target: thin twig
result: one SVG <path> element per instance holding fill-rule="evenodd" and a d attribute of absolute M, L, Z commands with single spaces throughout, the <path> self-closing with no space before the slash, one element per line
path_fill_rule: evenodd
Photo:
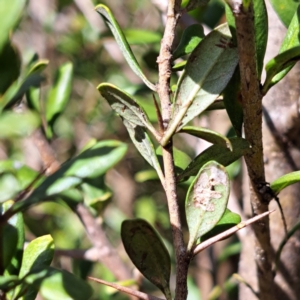
<path fill-rule="evenodd" d="M 176 260 L 176 283 L 175 300 L 182 300 L 187 298 L 187 274 L 189 262 L 189 258 L 187 256 L 186 247 L 184 243 L 177 195 L 172 146 L 172 138 L 169 143 L 163 147 L 163 156 L 165 176 L 165 190 L 167 198 L 171 225 L 173 237 L 173 242 Z M 170 93 L 171 62 L 172 58 L 172 50 L 175 34 L 175 30 L 180 14 L 181 0 L 169 0 L 166 25 L 164 35 L 161 44 L 160 54 L 157 60 L 159 69 L 159 74 L 158 93 L 160 98 L 162 110 L 163 126 L 165 131 L 170 121 L 172 108 L 171 104 Z"/>
<path fill-rule="evenodd" d="M 251 184 L 251 203 L 254 215 L 259 215 L 267 211 L 269 202 L 272 197 L 259 188 L 265 183 L 265 178 L 263 156 L 262 131 L 262 94 L 260 88 L 260 84 L 256 66 L 255 34 L 254 23 L 253 5 L 252 1 L 247 9 L 243 8 L 242 1 L 232 1 L 234 6 L 232 8 L 235 16 L 241 81 L 241 91 L 243 104 L 244 122 L 245 137 L 250 143 L 251 147 L 251 151 L 245 155 L 245 159 Z M 265 218 L 254 224 L 253 228 L 256 237 L 255 254 L 257 269 L 257 273 L 260 291 L 261 299 L 268 300 L 274 299 L 273 292 L 273 277 L 271 260 L 272 256 L 272 251 L 270 241 L 269 218 Z"/>
<path fill-rule="evenodd" d="M 193 256 L 197 255 L 199 253 L 217 242 L 226 238 L 232 235 L 241 229 L 249 225 L 254 223 L 263 218 L 267 216 L 275 210 L 271 210 L 273 211 L 268 211 L 252 218 L 246 221 L 244 221 L 229 229 L 207 240 L 195 247 L 193 251 Z"/>
<path fill-rule="evenodd" d="M 255 291 L 251 285 L 240 275 L 236 273 L 235 273 L 231 276 L 239 282 L 246 285 L 256 297 L 257 298 L 259 299 L 259 293 Z"/>
<path fill-rule="evenodd" d="M 140 299 L 145 300 L 164 300 L 164 299 L 153 296 L 133 289 L 116 284 L 92 277 L 88 277 L 88 279 L 89 279 L 96 282 L 113 288 L 121 292 L 137 297 Z"/>

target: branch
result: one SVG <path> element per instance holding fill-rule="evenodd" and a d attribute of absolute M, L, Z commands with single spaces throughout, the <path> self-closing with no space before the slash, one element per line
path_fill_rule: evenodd
<path fill-rule="evenodd" d="M 257 73 L 256 64 L 255 33 L 254 24 L 253 5 L 252 0 L 246 11 L 242 6 L 242 1 L 231 1 L 236 23 L 236 28 L 239 56 L 239 62 L 241 78 L 241 90 L 243 102 L 244 123 L 245 137 L 250 143 L 251 147 L 251 151 L 245 155 L 245 159 L 251 183 L 251 203 L 254 215 L 260 215 L 268 210 L 268 204 L 271 199 L 269 194 L 263 189 L 265 184 L 265 178 L 263 156 L 262 133 L 262 96 L 260 86 L 259 77 Z M 255 255 L 257 267 L 257 272 L 261 298 L 268 300 L 274 299 L 273 294 L 273 277 L 271 263 L 272 254 L 270 241 L 269 218 L 265 218 L 254 224 L 253 228 L 256 238 Z"/>
<path fill-rule="evenodd" d="M 96 282 L 113 288 L 121 292 L 137 297 L 140 299 L 145 300 L 163 300 L 163 299 L 150 295 L 147 294 L 130 288 L 122 286 L 118 284 L 112 283 L 96 278 L 92 277 L 88 277 L 88 279 L 89 279 Z"/>
<path fill-rule="evenodd" d="M 211 238 L 210 238 L 197 246 L 195 248 L 193 251 L 193 256 L 197 255 L 198 254 L 205 249 L 209 247 L 217 242 L 229 237 L 241 229 L 242 229 L 247 226 L 256 222 L 267 216 L 275 210 L 271 210 L 273 211 L 268 211 L 252 218 L 246 221 L 242 222 L 235 226 Z"/>
<path fill-rule="evenodd" d="M 177 195 L 172 146 L 172 139 L 167 145 L 163 147 L 163 156 L 165 176 L 165 190 L 167 199 L 173 238 L 176 261 L 176 293 L 175 300 L 183 299 L 187 299 L 187 275 L 189 260 L 187 257 L 186 247 L 184 243 Z M 160 54 L 157 60 L 159 69 L 159 74 L 158 93 L 160 98 L 162 110 L 163 127 L 164 132 L 168 126 L 171 116 L 172 108 L 170 96 L 170 84 L 171 70 L 172 50 L 175 34 L 175 30 L 180 14 L 180 10 L 181 0 L 169 0 L 166 25 L 164 35 L 161 44 Z"/>

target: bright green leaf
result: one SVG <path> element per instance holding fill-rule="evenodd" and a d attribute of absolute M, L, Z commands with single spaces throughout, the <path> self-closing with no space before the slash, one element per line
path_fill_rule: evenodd
<path fill-rule="evenodd" d="M 299 0 L 270 0 L 271 3 L 273 7 L 280 19 L 286 27 L 288 27 L 299 4 Z"/>
<path fill-rule="evenodd" d="M 11 275 L 13 276 L 9 276 L 5 275 L 7 276 L 0 276 L 0 290 L 4 291 L 8 291 L 15 287 L 15 286 L 19 284 L 20 280 L 18 277 L 19 276 Z"/>
<path fill-rule="evenodd" d="M 183 126 L 205 110 L 208 106 L 212 104 L 226 86 L 232 75 L 238 62 L 237 48 L 231 47 L 231 38 L 229 29 L 227 24 L 223 24 L 206 36 L 198 46 L 191 54 L 186 65 L 185 69 L 180 78 L 177 87 L 173 116 L 166 133 L 168 137 L 176 131 L 180 130 Z"/>
<path fill-rule="evenodd" d="M 184 69 L 186 65 L 187 61 L 183 61 L 181 62 L 180 62 L 176 64 L 172 67 L 172 71 L 173 71 L 175 72 L 184 70 Z M 174 87 L 176 87 L 174 91 L 176 91 L 177 86 Z M 172 90 L 173 92 L 173 89 Z"/>
<path fill-rule="evenodd" d="M 276 56 L 268 62 L 265 68 L 266 70 L 266 78 L 264 83 L 262 91 L 265 95 L 266 94 L 268 90 L 286 75 L 300 58 L 300 46 L 296 46 L 281 53 Z"/>
<path fill-rule="evenodd" d="M 7 41 L 9 37 L 9 34 L 14 27 L 15 27 L 23 12 L 26 4 L 26 0 L 13 0 L 7 1 L 4 0 L 0 1 L 0 15 L 1 23 L 0 44 L 0 52 Z"/>
<path fill-rule="evenodd" d="M 127 253 L 134 264 L 145 277 L 160 289 L 166 296 L 168 300 L 172 299 L 169 286 L 171 267 L 171 263 L 169 254 L 166 248 L 158 234 L 149 223 L 142 219 L 137 219 L 133 220 L 125 220 L 122 224 L 121 235 L 124 246 Z"/>
<path fill-rule="evenodd" d="M 134 45 L 142 44 L 159 43 L 161 40 L 162 36 L 161 34 L 157 32 L 139 29 L 125 29 L 124 32 L 125 35 L 128 43 L 131 44 L 136 44 Z"/>
<path fill-rule="evenodd" d="M 273 181 L 270 185 L 271 188 L 275 194 L 279 194 L 279 192 L 283 190 L 286 187 L 295 183 L 300 182 L 300 171 L 296 171 L 284 175 Z"/>
<path fill-rule="evenodd" d="M 198 137 L 211 143 L 214 144 L 220 145 L 231 150 L 232 150 L 232 148 L 230 140 L 226 137 L 216 132 L 209 129 L 200 127 L 186 126 L 187 127 L 183 127 L 180 131 L 181 133 L 185 133 Z"/>
<path fill-rule="evenodd" d="M 155 91 L 156 89 L 155 85 L 152 84 L 146 77 L 142 71 L 129 45 L 124 34 L 121 29 L 118 23 L 109 9 L 109 8 L 104 5 L 100 4 L 95 7 L 95 10 L 101 15 L 108 26 L 112 32 L 118 45 L 122 52 L 125 58 L 129 65 L 132 69 L 144 82 L 151 90 Z"/>
<path fill-rule="evenodd" d="M 152 169 L 148 170 L 146 170 L 140 171 L 135 174 L 134 178 L 136 182 L 140 183 L 151 180 L 157 180 L 158 178 L 157 173 Z"/>
<path fill-rule="evenodd" d="M 177 177 L 177 181 L 185 180 L 191 176 L 195 176 L 203 165 L 212 160 L 214 160 L 224 166 L 228 166 L 229 165 L 242 156 L 250 149 L 249 143 L 245 139 L 234 137 L 229 139 L 232 145 L 232 151 L 223 147 L 219 145 L 214 145 L 208 148 L 197 156 L 181 174 Z"/>
<path fill-rule="evenodd" d="M 216 226 L 226 209 L 230 190 L 230 184 L 228 175 L 225 168 L 221 165 L 214 161 L 210 161 L 203 166 L 196 177 L 191 184 L 186 197 L 186 202 L 185 206 L 186 210 L 186 215 L 190 236 L 188 247 L 189 252 L 199 239 L 199 238 Z"/>
<path fill-rule="evenodd" d="M 179 44 L 173 53 L 173 60 L 188 54 L 192 52 L 198 45 L 204 37 L 204 33 L 202 25 L 198 24 L 193 24 L 185 29 L 182 36 Z"/>

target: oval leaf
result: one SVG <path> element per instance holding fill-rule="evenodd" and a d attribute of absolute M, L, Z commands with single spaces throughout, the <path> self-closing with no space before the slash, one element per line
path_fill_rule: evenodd
<path fill-rule="evenodd" d="M 273 181 L 270 185 L 271 188 L 275 194 L 277 194 L 286 187 L 295 183 L 300 182 L 300 171 L 296 171 L 284 175 Z"/>
<path fill-rule="evenodd" d="M 144 276 L 161 290 L 166 295 L 167 299 L 171 299 L 169 284 L 171 268 L 171 263 L 169 254 L 160 237 L 150 224 L 144 220 L 140 219 L 133 220 L 126 220 L 122 223 L 121 234 L 122 240 L 127 253 L 134 264 Z"/>
<path fill-rule="evenodd" d="M 186 133 L 200 138 L 205 140 L 210 143 L 219 145 L 229 149 L 232 150 L 232 146 L 230 140 L 226 137 L 216 132 L 206 128 L 195 127 L 191 126 L 185 126 L 187 127 L 183 127 L 180 131 L 182 133 Z"/>
<path fill-rule="evenodd" d="M 288 27 L 298 6 L 299 5 L 299 1 L 283 0 L 270 0 L 271 3 L 275 11 L 285 26 Z"/>
<path fill-rule="evenodd" d="M 177 92 L 175 96 L 175 104 L 172 121 L 170 123 L 166 135 L 170 135 L 179 130 L 196 116 L 203 112 L 207 107 L 213 103 L 226 86 L 232 75 L 238 62 L 237 48 L 232 47 L 232 43 L 229 29 L 227 24 L 223 24 L 206 36 L 198 46 L 191 54 L 186 65 L 185 69 L 180 78 L 177 87 Z"/>
<path fill-rule="evenodd" d="M 245 139 L 234 137 L 236 138 L 229 138 L 232 145 L 232 151 L 223 147 L 224 146 L 214 145 L 208 148 L 197 156 L 181 174 L 177 177 L 177 181 L 187 180 L 191 176 L 195 176 L 203 165 L 212 160 L 214 160 L 224 166 L 228 166 L 229 165 L 242 156 L 248 151 L 249 151 L 250 147 L 249 143 Z"/>
<path fill-rule="evenodd" d="M 183 33 L 179 44 L 175 50 L 173 54 L 173 58 L 174 60 L 190 53 L 195 49 L 204 37 L 204 33 L 202 25 L 198 24 L 193 24 L 185 29 Z"/>
<path fill-rule="evenodd" d="M 214 161 L 210 161 L 201 168 L 198 174 L 190 186 L 187 194 L 185 207 L 188 226 L 189 228 L 190 237 L 188 245 L 188 250 L 190 251 L 200 237 L 212 229 L 219 221 L 226 210 L 230 188 L 229 178 L 225 168 L 221 165 Z"/>
<path fill-rule="evenodd" d="M 131 68 L 144 82 L 151 90 L 155 91 L 156 89 L 155 85 L 150 82 L 143 73 L 130 47 L 123 32 L 122 31 L 118 23 L 109 9 L 109 8 L 104 5 L 100 4 L 95 7 L 95 10 L 101 15 L 108 26 L 112 32 L 118 45 L 122 52 L 127 62 Z"/>

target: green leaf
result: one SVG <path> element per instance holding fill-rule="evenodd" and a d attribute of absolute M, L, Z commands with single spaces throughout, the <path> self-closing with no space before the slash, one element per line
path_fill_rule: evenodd
<path fill-rule="evenodd" d="M 230 140 L 226 137 L 216 132 L 209 129 L 200 127 L 186 126 L 187 127 L 183 127 L 180 131 L 182 133 L 186 133 L 200 138 L 205 140 L 210 143 L 219 145 L 229 149 L 232 150 L 232 148 Z"/>
<path fill-rule="evenodd" d="M 172 67 L 172 71 L 173 71 L 175 72 L 184 70 L 184 69 L 186 65 L 187 61 L 183 61 L 181 62 L 180 62 L 176 64 Z M 176 89 L 175 90 L 176 92 Z"/>
<path fill-rule="evenodd" d="M 21 268 L 19 273 L 19 277 L 23 278 L 31 272 L 37 271 L 45 268 L 50 265 L 54 255 L 54 244 L 53 239 L 50 235 L 46 235 L 37 238 L 30 242 L 28 246 L 24 250 L 22 263 Z M 18 294 L 17 298 L 22 295 L 27 300 L 34 300 L 37 294 L 37 290 L 31 286 L 28 286 L 25 282 L 16 289 L 15 293 Z"/>
<path fill-rule="evenodd" d="M 112 32 L 118 45 L 122 52 L 125 58 L 129 65 L 132 69 L 144 82 L 151 90 L 155 91 L 156 89 L 155 85 L 150 82 L 146 77 L 142 71 L 129 45 L 124 34 L 121 29 L 118 23 L 109 9 L 109 8 L 104 5 L 100 4 L 95 7 L 95 10 L 101 15 L 108 26 Z"/>
<path fill-rule="evenodd" d="M 250 147 L 249 143 L 245 139 L 234 137 L 229 139 L 232 145 L 232 151 L 223 147 L 219 145 L 214 145 L 208 148 L 197 156 L 181 174 L 177 177 L 177 181 L 187 180 L 190 176 L 194 176 L 198 173 L 199 169 L 203 167 L 203 165 L 212 160 L 216 161 L 220 164 L 224 166 L 228 166 L 229 165 L 242 156 L 248 151 L 249 151 Z"/>
<path fill-rule="evenodd" d="M 72 159 L 63 164 L 61 168 L 53 174 L 45 179 L 40 186 L 29 195 L 26 199 L 21 202 L 18 202 L 13 205 L 11 213 L 15 213 L 25 209 L 33 205 L 46 200 L 67 190 L 74 186 L 78 185 L 83 182 L 83 179 L 92 178 L 97 178 L 105 173 L 123 158 L 127 150 L 127 145 L 118 141 L 109 140 L 99 142 L 93 146 Z"/>
<path fill-rule="evenodd" d="M 135 174 L 134 178 L 136 182 L 141 183 L 151 180 L 157 180 L 158 178 L 157 173 L 152 169 L 148 170 L 144 170 L 140 171 Z"/>
<path fill-rule="evenodd" d="M 204 37 L 204 33 L 202 25 L 198 24 L 193 24 L 185 29 L 182 36 L 179 44 L 173 53 L 173 60 L 188 54 L 192 52 L 198 45 Z"/>
<path fill-rule="evenodd" d="M 6 224 L 2 229 L 4 234 L 2 235 L 3 255 L 4 264 L 3 265 L 5 268 L 5 275 L 18 275 L 21 265 L 23 255 L 23 251 L 25 239 L 23 214 L 19 213 L 11 217 Z M 13 201 L 10 200 L 3 203 L 1 209 L 3 214 L 13 205 Z M 9 260 L 7 257 L 8 254 Z"/>
<path fill-rule="evenodd" d="M 243 109 L 241 103 L 240 80 L 240 76 L 239 67 L 237 67 L 230 81 L 225 89 L 223 93 L 223 99 L 227 113 L 229 117 L 233 127 L 236 133 L 236 135 L 240 137 L 242 135 L 243 113 Z"/>
<path fill-rule="evenodd" d="M 121 235 L 124 246 L 127 253 L 134 264 L 144 276 L 162 291 L 168 299 L 172 299 L 169 286 L 171 267 L 171 262 L 169 254 L 166 248 L 158 234 L 149 223 L 142 219 L 137 219 L 133 220 L 125 220 L 122 224 L 121 231 Z"/>
<path fill-rule="evenodd" d="M 145 44 L 158 43 L 161 41 L 162 37 L 162 35 L 160 33 L 152 31 L 139 29 L 125 29 L 124 32 L 124 36 L 125 34 L 128 43 L 131 44 L 139 45 L 140 44 Z"/>
<path fill-rule="evenodd" d="M 284 52 L 295 47 L 300 46 L 300 37 L 299 39 L 300 33 L 300 5 L 294 15 L 293 19 L 291 20 L 290 25 L 283 41 L 281 47 L 279 51 L 279 54 Z M 286 68 L 281 71 L 271 79 L 270 85 L 267 87 L 269 88 L 278 82 L 291 70 L 295 63 L 293 63 Z M 263 91 L 266 93 L 267 89 L 266 91 Z M 265 89 L 267 88 L 266 86 Z"/>
<path fill-rule="evenodd" d="M 254 25 L 255 29 L 255 44 L 256 52 L 257 70 L 259 78 L 261 77 L 266 49 L 268 37 L 268 17 L 266 8 L 265 1 L 261 0 L 253 0 Z M 231 31 L 234 39 L 236 45 L 236 29 L 235 20 L 231 10 L 227 4 L 226 6 L 226 17 Z"/>
<path fill-rule="evenodd" d="M 20 113 L 10 111 L 6 111 L 1 114 L 0 123 L 0 138 L 21 137 L 27 136 L 33 132 L 37 128 L 38 128 L 41 122 L 39 115 L 31 111 L 27 111 Z"/>
<path fill-rule="evenodd" d="M 221 165 L 214 161 L 210 161 L 203 166 L 189 188 L 186 198 L 186 205 L 185 203 L 187 221 L 190 235 L 188 246 L 188 250 L 190 251 L 200 237 L 211 230 L 219 221 L 226 210 L 230 188 L 229 178 L 225 168 Z"/>
<path fill-rule="evenodd" d="M 102 83 L 97 88 L 101 94 L 107 101 L 115 112 L 123 119 L 127 120 L 133 125 L 145 127 L 152 132 L 156 131 L 155 130 L 149 121 L 144 111 L 138 104 L 130 95 L 119 89 L 115 86 L 107 83 Z"/>
<path fill-rule="evenodd" d="M 12 289 L 17 285 L 20 283 L 20 278 L 19 280 L 18 276 L 13 275 L 11 276 L 0 276 L 0 290 L 8 292 L 6 291 L 8 291 Z"/>
<path fill-rule="evenodd" d="M 229 229 L 234 226 L 235 226 L 241 222 L 241 218 L 238 214 L 231 212 L 227 207 L 224 213 L 221 218 L 213 229 L 208 232 L 201 237 L 201 242 L 210 238 Z"/>
<path fill-rule="evenodd" d="M 275 11 L 285 26 L 288 27 L 299 4 L 299 0 L 293 0 L 295 1 L 287 0 L 270 0 L 271 3 Z"/>
<path fill-rule="evenodd" d="M 72 274 L 64 270 L 60 270 L 50 267 L 44 267 L 37 273 L 32 274 L 28 275 L 25 279 L 26 283 L 35 287 L 36 291 L 40 292 L 43 299 L 50 300 L 64 299 L 65 300 L 87 300 L 91 298 L 93 291 L 91 287 L 83 280 L 78 278 Z"/>
<path fill-rule="evenodd" d="M 8 39 L 11 31 L 17 24 L 17 23 L 21 16 L 24 10 L 26 4 L 26 0 L 13 0 L 9 1 L 0 1 L 0 15 L 1 23 L 0 44 L 0 53 Z"/>
<path fill-rule="evenodd" d="M 298 182 L 300 182 L 300 171 L 296 171 L 284 175 L 273 181 L 270 185 L 271 188 L 275 194 L 279 194 L 280 192 L 281 191 L 288 186 Z"/>
<path fill-rule="evenodd" d="M 281 53 L 276 56 L 268 62 L 265 68 L 266 70 L 266 78 L 263 87 L 262 91 L 265 95 L 266 94 L 268 90 L 286 75 L 300 58 L 300 46 L 296 46 Z"/>
<path fill-rule="evenodd" d="M 206 36 L 198 46 L 192 53 L 189 58 L 184 71 L 178 81 L 177 90 L 175 97 L 175 105 L 172 119 L 167 130 L 166 136 L 173 134 L 176 130 L 179 131 L 183 126 L 205 110 L 208 106 L 212 104 L 226 86 L 232 75 L 238 62 L 237 48 L 231 47 L 231 41 L 230 32 L 227 24 L 223 24 Z"/>
<path fill-rule="evenodd" d="M 52 126 L 55 120 L 62 112 L 66 106 L 69 100 L 71 92 L 72 85 L 73 69 L 73 65 L 71 62 L 67 62 L 58 68 L 55 80 L 53 85 L 50 90 L 46 103 L 46 119 L 48 124 Z M 51 131 L 47 131 L 49 136 L 47 137 L 51 137 Z"/>

